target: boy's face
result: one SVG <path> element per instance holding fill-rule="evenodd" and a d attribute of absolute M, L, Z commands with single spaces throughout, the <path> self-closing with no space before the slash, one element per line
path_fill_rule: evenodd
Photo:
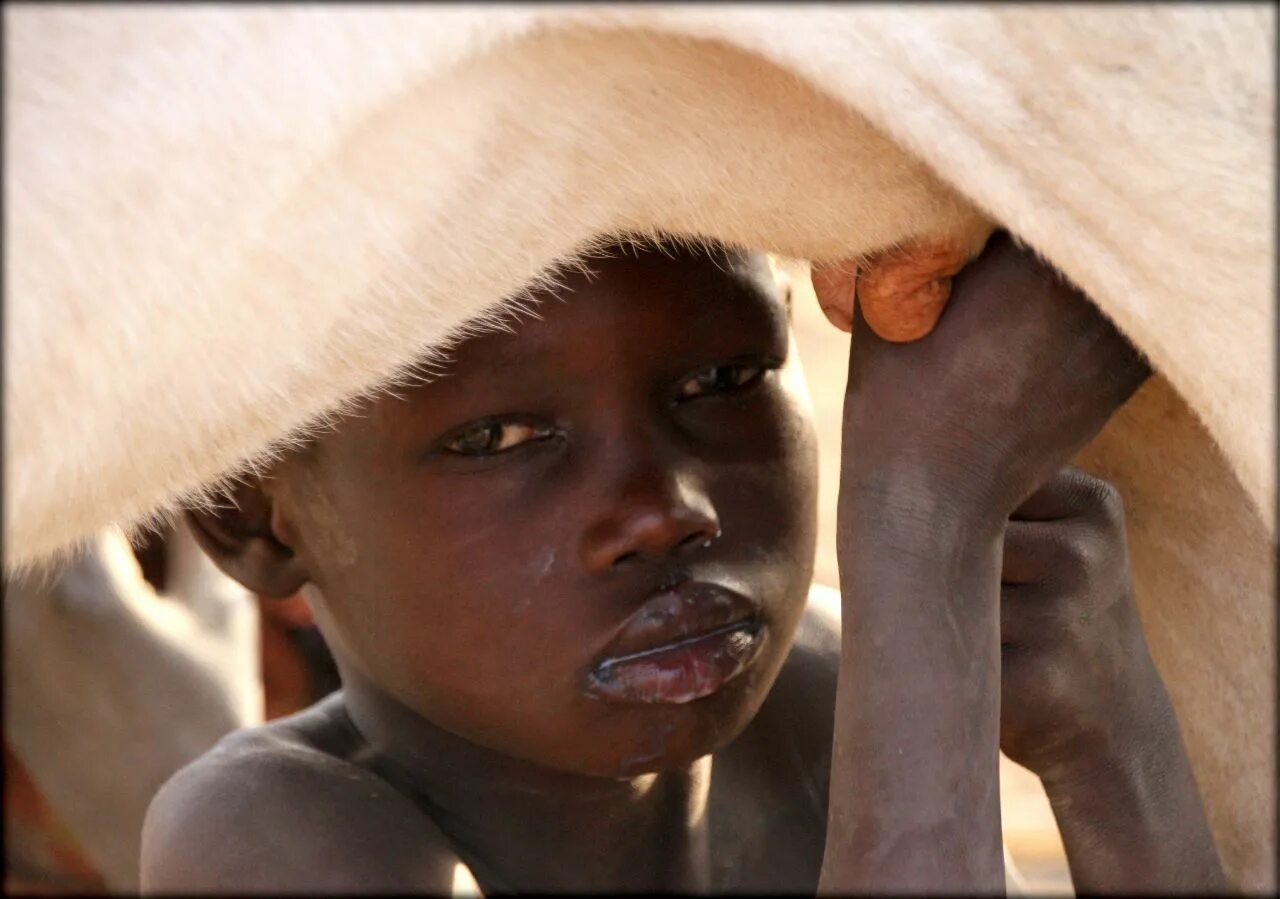
<path fill-rule="evenodd" d="M 619 777 L 683 765 L 733 739 L 755 714 L 780 669 L 808 594 L 815 546 L 816 449 L 782 300 L 763 257 L 648 251 L 592 262 L 595 278 L 575 274 L 512 333 L 489 333 L 458 345 L 439 380 L 384 398 L 319 441 L 311 458 L 283 464 L 272 487 L 275 526 L 320 593 L 318 617 L 339 652 L 362 676 L 435 724 L 484 746 L 560 770 Z"/>

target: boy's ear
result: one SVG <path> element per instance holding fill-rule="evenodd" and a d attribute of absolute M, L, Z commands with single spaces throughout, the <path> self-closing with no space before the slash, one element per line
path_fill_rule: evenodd
<path fill-rule="evenodd" d="M 278 539 L 272 528 L 272 501 L 257 478 L 247 484 L 240 484 L 223 495 L 215 508 L 186 510 L 184 516 L 196 541 L 221 571 L 255 593 L 272 598 L 285 598 L 297 592 L 310 578 L 293 550 Z"/>

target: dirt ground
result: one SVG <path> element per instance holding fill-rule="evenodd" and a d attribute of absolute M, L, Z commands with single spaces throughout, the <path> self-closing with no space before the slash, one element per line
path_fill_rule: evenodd
<path fill-rule="evenodd" d="M 826 322 L 813 296 L 806 265 L 782 261 L 779 268 L 791 279 L 793 287 L 793 324 L 802 362 L 811 392 L 820 443 L 820 533 L 815 578 L 821 584 L 839 587 L 834 543 L 839 462 L 841 413 L 848 355 L 848 338 Z M 1042 895 L 1070 895 L 1072 891 L 1061 840 L 1047 800 L 1037 776 L 1001 756 L 1002 817 L 1005 840 L 1017 868 L 1031 892 Z"/>

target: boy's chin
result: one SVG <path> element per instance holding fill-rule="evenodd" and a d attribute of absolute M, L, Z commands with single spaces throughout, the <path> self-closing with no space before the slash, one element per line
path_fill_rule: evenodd
<path fill-rule="evenodd" d="M 720 750 L 738 738 L 747 728 L 763 701 L 765 695 L 754 696 L 750 690 L 736 694 L 710 696 L 687 704 L 656 709 L 637 709 L 638 722 L 632 737 L 625 742 L 629 750 L 606 761 L 592 774 L 622 778 L 627 778 L 686 769 L 700 758 Z"/>

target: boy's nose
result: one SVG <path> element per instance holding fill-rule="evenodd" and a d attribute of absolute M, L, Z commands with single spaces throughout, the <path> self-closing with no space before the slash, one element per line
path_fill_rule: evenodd
<path fill-rule="evenodd" d="M 708 544 L 720 535 L 720 525 L 714 508 L 708 496 L 690 476 L 650 474 L 631 479 L 607 513 L 589 527 L 583 536 L 582 551 L 584 564 L 591 572 L 601 572 L 636 561 L 661 559 L 674 552 Z"/>

